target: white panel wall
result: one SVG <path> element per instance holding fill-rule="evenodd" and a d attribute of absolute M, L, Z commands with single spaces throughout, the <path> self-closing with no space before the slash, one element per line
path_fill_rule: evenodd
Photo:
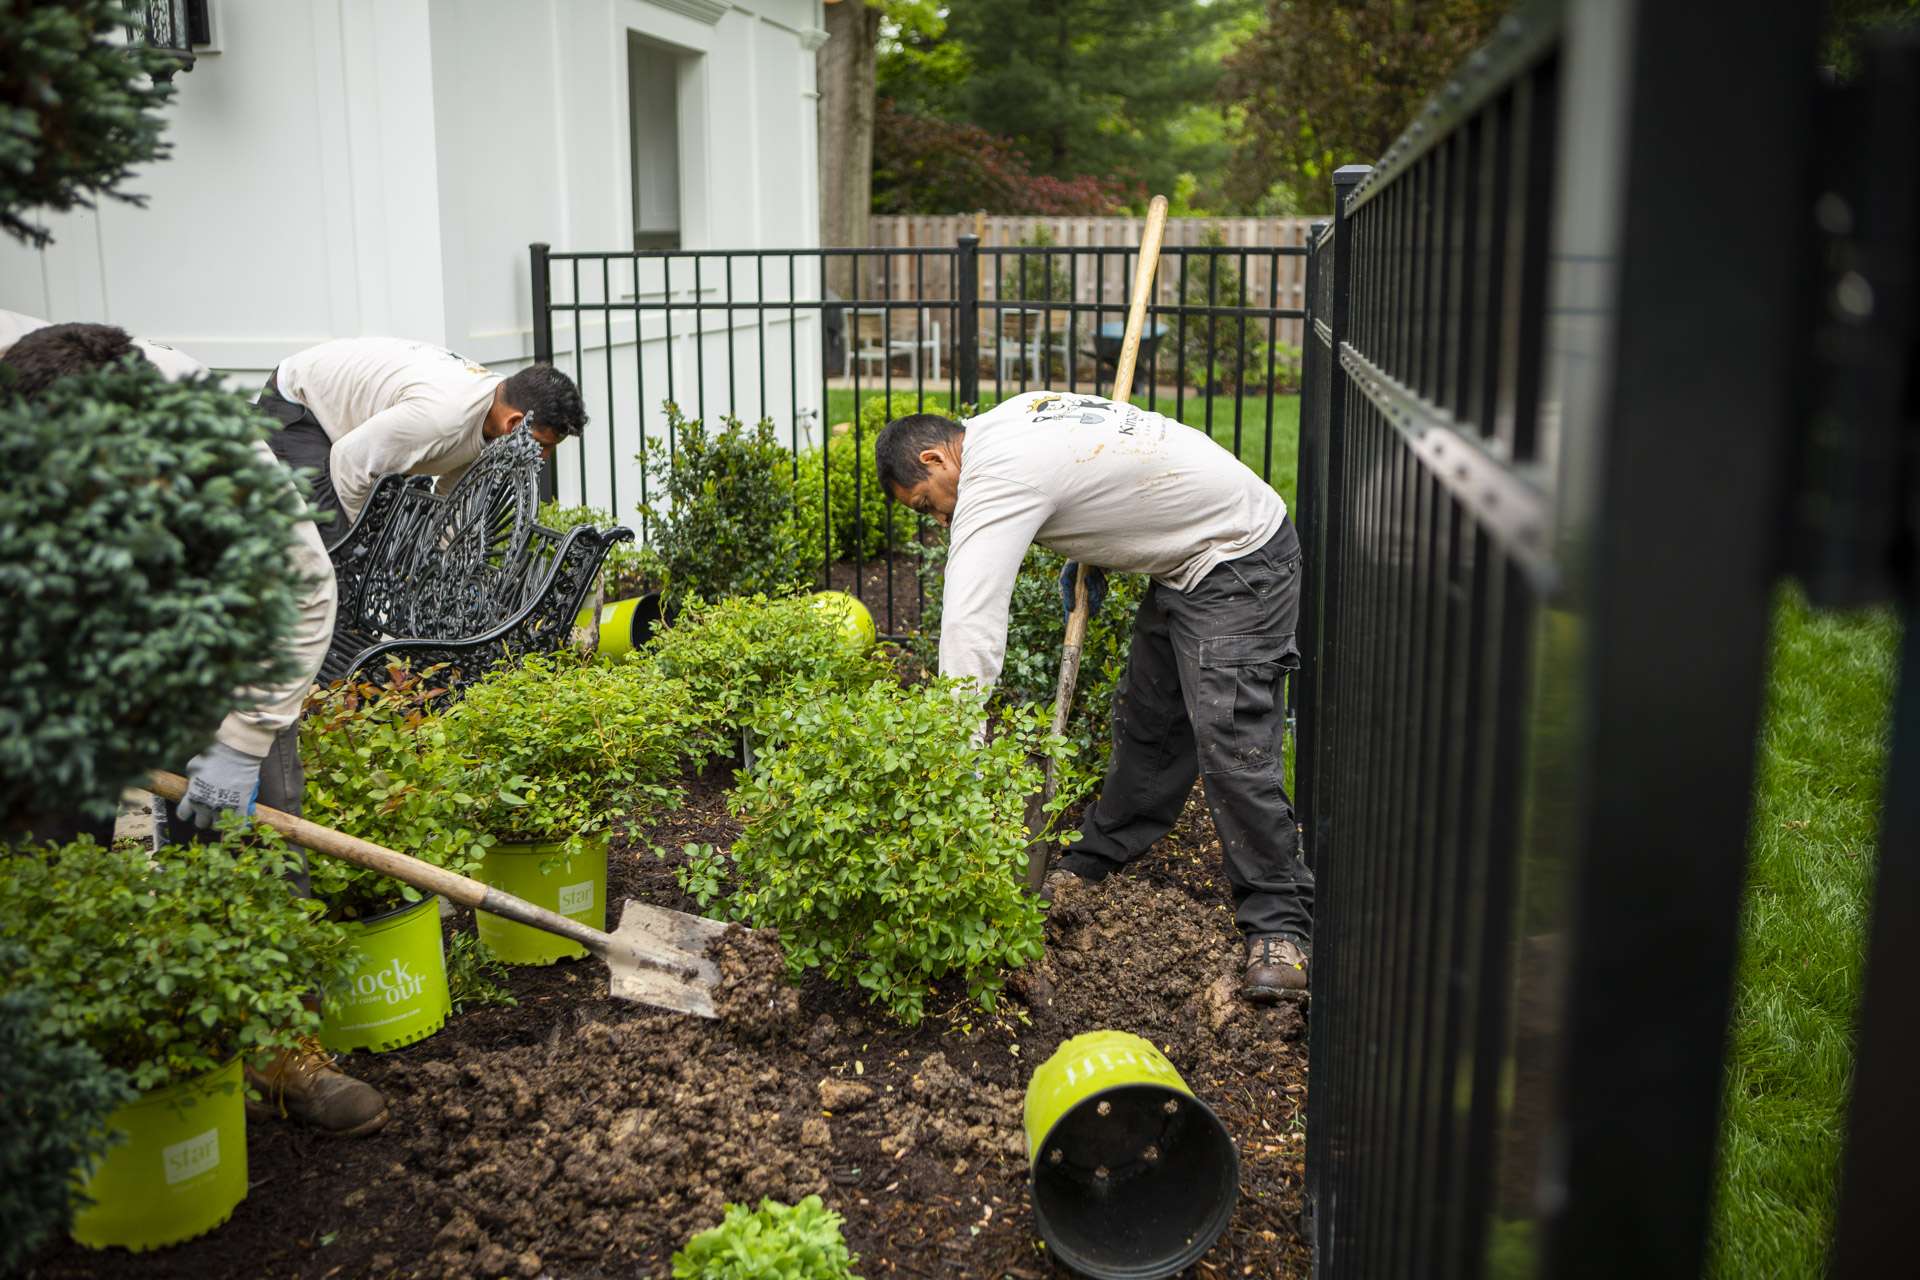
<path fill-rule="evenodd" d="M 629 31 L 682 52 L 691 71 L 680 79 L 683 246 L 716 249 L 810 246 L 818 242 L 813 50 L 821 33 L 820 0 L 212 0 L 221 47 L 181 78 L 168 129 L 174 152 L 130 184 L 150 198 L 145 209 L 113 203 L 51 221 L 58 242 L 42 253 L 0 239 L 0 307 L 57 320 L 104 320 L 175 345 L 252 386 L 285 354 L 331 337 L 379 332 L 434 340 L 504 370 L 532 358 L 528 244 L 543 240 L 558 250 L 623 250 L 632 244 L 631 140 L 626 48 Z M 736 313 L 733 381 L 728 383 L 726 315 L 682 313 L 646 316 L 638 364 L 633 311 L 556 325 L 555 354 L 563 368 L 580 367 L 594 421 L 587 447 L 564 446 L 565 495 L 609 503 L 617 488 L 622 518 L 639 498 L 635 452 L 645 404 L 647 433 L 659 433 L 668 382 L 689 412 L 773 415 L 784 438 L 793 434 L 792 367 L 797 362 L 802 415 L 820 410 L 818 312 L 801 312 L 791 334 L 784 312 L 765 321 L 766 404 L 760 403 L 761 325 L 750 312 Z M 597 263 L 586 269 L 581 298 L 664 297 L 659 265 L 613 262 L 603 294 Z M 788 295 L 785 262 L 769 262 L 766 290 L 771 297 L 819 298 L 816 265 L 804 262 Z M 725 299 L 725 266 L 707 259 L 698 298 Z M 757 288 L 751 259 L 734 265 L 734 298 L 751 301 Z M 675 298 L 693 300 L 692 268 L 677 265 Z M 571 273 L 555 269 L 556 298 L 572 299 Z"/>
<path fill-rule="evenodd" d="M 444 316 L 425 0 L 216 0 L 222 47 L 180 78 L 168 132 L 173 155 L 139 173 L 129 187 L 150 197 L 144 210 L 116 202 L 48 221 L 57 243 L 41 254 L 0 241 L 0 306 L 58 320 L 105 320 L 181 347 L 212 365 L 257 379 L 284 354 L 332 336 L 359 332 L 440 333 Z"/>

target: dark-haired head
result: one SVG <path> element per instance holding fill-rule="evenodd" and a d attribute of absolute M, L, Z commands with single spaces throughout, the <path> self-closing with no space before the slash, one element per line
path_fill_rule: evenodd
<path fill-rule="evenodd" d="M 935 414 L 912 414 L 888 423 L 875 440 L 877 475 L 884 489 L 897 501 L 947 524 L 955 506 L 965 428 L 960 422 Z"/>
<path fill-rule="evenodd" d="M 44 326 L 21 337 L 0 359 L 0 393 L 11 393 L 33 400 L 57 379 L 110 366 L 138 353 L 132 337 L 119 327 L 94 323 L 66 323 Z"/>
<path fill-rule="evenodd" d="M 542 363 L 529 366 L 507 377 L 498 387 L 482 433 L 490 439 L 508 434 L 525 422 L 550 457 L 555 446 L 566 437 L 580 435 L 588 419 L 580 392 L 569 377 L 551 365 Z"/>

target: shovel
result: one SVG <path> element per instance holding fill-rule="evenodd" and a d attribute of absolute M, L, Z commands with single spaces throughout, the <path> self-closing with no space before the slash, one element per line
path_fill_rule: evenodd
<path fill-rule="evenodd" d="M 1168 201 L 1158 194 L 1150 201 L 1134 276 L 1122 347 L 1116 365 L 1112 402 L 1123 405 L 1128 403 L 1168 213 Z M 1086 563 L 1079 564 L 1075 578 L 1074 601 L 1066 626 L 1052 722 L 1052 733 L 1065 735 L 1074 697 L 1090 611 Z M 1043 805 L 1052 801 L 1058 789 L 1057 761 L 1049 755 L 1044 767 L 1043 792 L 1029 803 L 1027 830 L 1038 831 Z M 1027 887 L 1036 896 L 1043 889 L 1050 843 L 1037 838 L 1029 845 Z"/>
<path fill-rule="evenodd" d="M 712 997 L 719 969 L 708 953 L 709 945 L 729 927 L 721 922 L 628 900 L 616 931 L 608 934 L 457 873 L 266 806 L 256 806 L 252 818 L 301 846 L 392 877 L 422 891 L 441 895 L 461 905 L 485 911 L 580 943 L 608 965 L 612 996 L 707 1018 L 718 1017 Z M 155 770 L 148 785 L 154 793 L 176 803 L 186 795 L 187 780 L 176 774 Z"/>

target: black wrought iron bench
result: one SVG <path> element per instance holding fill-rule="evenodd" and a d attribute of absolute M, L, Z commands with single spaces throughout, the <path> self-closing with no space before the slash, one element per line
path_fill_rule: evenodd
<path fill-rule="evenodd" d="M 338 614 L 331 644 L 318 677 L 323 684 L 349 678 L 381 680 L 395 663 L 418 669 L 446 663 L 445 678 L 454 690 L 510 658 L 565 647 L 577 615 L 611 546 L 633 536 L 629 529 L 576 528 L 563 535 L 535 523 L 541 458 L 539 443 L 522 429 L 488 446 L 449 495 L 435 496 L 430 478 L 389 475 L 380 478 L 356 522 L 329 548 L 338 587 Z"/>

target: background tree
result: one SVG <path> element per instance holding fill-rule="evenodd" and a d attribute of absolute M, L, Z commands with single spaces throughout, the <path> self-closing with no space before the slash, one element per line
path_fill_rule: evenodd
<path fill-rule="evenodd" d="M 1368 163 L 1384 152 L 1464 56 L 1485 39 L 1510 4 L 1501 0 L 1268 0 L 1264 21 L 1227 59 L 1221 92 L 1237 114 L 1229 192 L 1241 204 L 1265 213 L 1324 212 L 1329 206 L 1331 172 L 1342 164 Z"/>
<path fill-rule="evenodd" d="M 873 140 L 872 213 L 879 214 L 966 212 L 982 208 L 993 212 L 1050 215 L 1094 215 L 1112 213 L 1129 203 L 1130 191 L 1116 180 L 1087 176 L 1065 179 L 1034 173 L 1026 158 L 1011 141 L 974 125 L 900 111 L 891 100 L 882 98 L 877 107 Z"/>
<path fill-rule="evenodd" d="M 876 51 L 883 21 L 896 31 L 937 34 L 943 24 L 935 0 L 829 0 L 825 7 L 826 42 L 816 51 L 816 64 L 820 214 L 820 245 L 832 247 L 863 247 L 869 244 L 876 93 Z M 841 258 L 828 260 L 827 285 L 843 297 L 851 294 L 851 259 Z"/>
<path fill-rule="evenodd" d="M 120 189 L 136 165 L 165 155 L 159 111 L 173 93 L 171 84 L 152 82 L 150 74 L 174 67 L 169 54 L 140 45 L 129 47 L 116 43 L 133 17 L 118 0 L 0 0 L 0 151 L 0 228 L 37 247 L 51 238 L 24 218 L 31 210 L 91 207 L 93 198 L 103 195 L 137 204 L 142 198 Z"/>
<path fill-rule="evenodd" d="M 1227 156 L 1220 105 L 1211 101 L 1224 53 L 1253 12 L 1245 0 L 969 0 L 946 13 L 945 31 L 889 33 L 878 73 L 880 90 L 905 115 L 973 125 L 1012 143 L 1035 174 L 1060 179 L 1092 177 L 1168 192 L 1182 172 L 1203 173 L 1202 186 L 1221 175 Z"/>

